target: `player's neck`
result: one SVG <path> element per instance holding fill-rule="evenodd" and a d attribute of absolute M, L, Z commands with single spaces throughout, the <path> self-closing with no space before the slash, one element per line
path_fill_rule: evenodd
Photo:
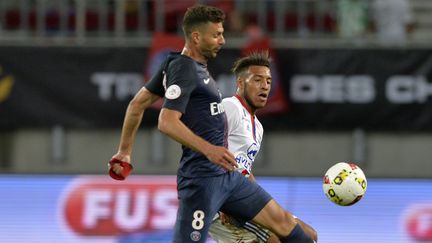
<path fill-rule="evenodd" d="M 181 53 L 183 55 L 187 56 L 196 61 L 200 63 L 205 64 L 207 63 L 207 58 L 206 58 L 202 55 L 195 49 L 191 48 L 187 45 L 185 45 Z"/>
<path fill-rule="evenodd" d="M 236 93 L 235 96 L 240 102 L 241 103 L 243 107 L 245 107 L 248 112 L 252 115 L 254 116 L 255 114 L 256 109 L 254 109 L 244 97 Z"/>

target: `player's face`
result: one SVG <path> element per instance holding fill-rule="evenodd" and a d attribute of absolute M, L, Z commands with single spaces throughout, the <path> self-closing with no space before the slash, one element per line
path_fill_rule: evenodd
<path fill-rule="evenodd" d="M 266 105 L 267 101 L 271 88 L 272 79 L 269 67 L 263 66 L 258 66 L 254 65 L 249 67 L 244 79 L 240 81 L 240 93 L 243 94 L 244 98 L 252 110 L 253 112 L 257 109 L 262 108 Z"/>
<path fill-rule="evenodd" d="M 204 25 L 201 31 L 200 32 L 200 42 L 198 48 L 199 51 L 201 55 L 203 55 L 206 59 L 215 58 L 217 54 L 217 53 L 225 43 L 225 40 L 223 35 L 224 29 L 222 23 L 215 23 L 209 22 L 208 24 Z"/>

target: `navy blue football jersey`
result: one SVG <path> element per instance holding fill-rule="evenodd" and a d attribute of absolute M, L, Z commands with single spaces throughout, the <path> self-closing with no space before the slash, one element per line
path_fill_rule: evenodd
<path fill-rule="evenodd" d="M 198 62 L 185 55 L 178 55 L 168 63 L 165 73 L 163 84 L 165 88 L 164 103 L 163 107 L 169 109 L 178 111 L 182 113 L 181 121 L 197 135 L 214 145 L 227 147 L 226 136 L 226 119 L 221 101 L 221 95 L 216 86 L 215 82 L 209 73 L 206 65 Z M 189 178 L 211 176 L 226 173 L 223 168 L 211 162 L 202 154 L 182 145 L 183 153 L 180 162 L 178 173 L 180 176 L 189 177 Z"/>

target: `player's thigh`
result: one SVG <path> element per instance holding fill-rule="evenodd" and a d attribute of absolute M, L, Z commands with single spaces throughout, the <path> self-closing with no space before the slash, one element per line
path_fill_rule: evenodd
<path fill-rule="evenodd" d="M 212 239 L 219 243 L 236 243 L 240 242 L 245 243 L 256 243 L 260 242 L 256 235 L 249 231 L 243 228 L 230 224 L 222 224 L 222 223 L 219 217 L 213 221 L 209 231 L 210 235 Z"/>
<path fill-rule="evenodd" d="M 208 230 L 214 215 L 218 212 L 221 203 L 220 198 L 223 197 L 224 191 L 220 189 L 220 180 L 216 177 L 205 177 L 203 178 L 183 178 L 178 180 L 178 187 L 179 205 L 174 233 L 174 242 L 205 242 L 207 237 Z"/>
<path fill-rule="evenodd" d="M 230 183 L 235 186 L 227 199 L 220 210 L 224 212 L 233 217 L 237 220 L 241 220 L 243 223 L 252 219 L 261 211 L 272 198 L 265 190 L 256 183 L 251 182 L 246 178 L 239 173 L 233 172 L 231 175 L 231 179 Z"/>
<path fill-rule="evenodd" d="M 296 222 L 294 216 L 289 212 L 282 208 L 276 201 L 272 199 L 265 206 L 253 219 L 253 221 L 267 228 L 276 233 L 289 232 L 295 226 Z"/>

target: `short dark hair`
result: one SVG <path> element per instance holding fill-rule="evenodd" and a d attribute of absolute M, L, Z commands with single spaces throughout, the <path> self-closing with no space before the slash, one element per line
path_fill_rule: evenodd
<path fill-rule="evenodd" d="M 270 67 L 271 60 L 269 56 L 269 52 L 267 51 L 255 51 L 244 57 L 240 58 L 235 62 L 233 66 L 232 71 L 236 76 L 237 77 L 239 77 L 241 73 L 242 73 L 248 69 L 248 67 L 253 65 Z"/>
<path fill-rule="evenodd" d="M 221 9 L 211 6 L 203 5 L 199 4 L 188 8 L 183 18 L 183 22 L 182 26 L 184 34 L 186 37 L 190 35 L 194 29 L 200 25 L 205 24 L 209 22 L 216 23 L 223 23 L 225 19 L 225 14 Z"/>

